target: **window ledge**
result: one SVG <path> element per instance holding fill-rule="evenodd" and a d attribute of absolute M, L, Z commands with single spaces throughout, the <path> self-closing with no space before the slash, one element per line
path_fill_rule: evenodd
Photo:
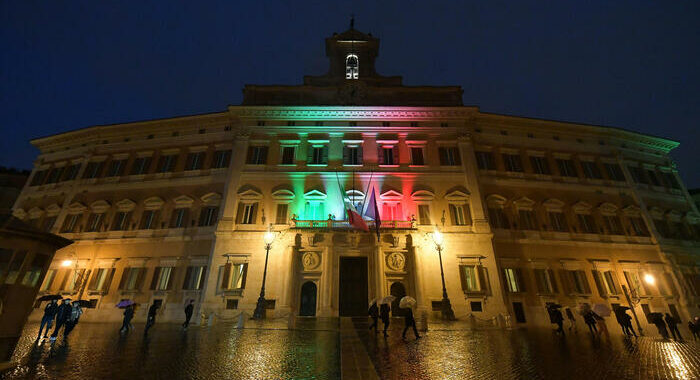
<path fill-rule="evenodd" d="M 287 167 L 294 167 L 298 165 L 294 164 L 278 164 L 278 166 Z"/>
<path fill-rule="evenodd" d="M 428 166 L 424 164 L 423 165 L 419 165 L 412 164 L 408 165 L 408 167 L 413 168 L 424 168 Z"/>
<path fill-rule="evenodd" d="M 307 164 L 307 166 L 312 167 L 325 167 L 329 165 L 327 164 Z"/>
<path fill-rule="evenodd" d="M 377 166 L 384 168 L 397 168 L 401 166 L 397 164 L 395 164 L 387 165 L 383 164 L 381 164 Z"/>
<path fill-rule="evenodd" d="M 343 164 L 344 167 L 361 167 L 364 165 L 362 164 Z"/>

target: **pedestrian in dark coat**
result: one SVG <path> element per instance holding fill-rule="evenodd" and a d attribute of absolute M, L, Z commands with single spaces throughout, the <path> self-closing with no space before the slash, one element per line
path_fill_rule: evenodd
<path fill-rule="evenodd" d="M 188 328 L 193 312 L 194 305 L 194 300 L 191 299 L 188 304 L 185 308 L 184 310 L 186 318 L 185 322 L 183 324 L 183 328 L 186 329 Z"/>
<path fill-rule="evenodd" d="M 149 307 L 146 325 L 145 328 L 144 335 L 147 335 L 148 332 L 151 327 L 155 324 L 156 314 L 159 306 L 155 303 Z"/>
<path fill-rule="evenodd" d="M 567 318 L 570 322 L 569 331 L 571 331 L 573 329 L 575 333 L 577 333 L 577 329 L 575 316 L 570 308 L 566 308 L 565 310 L 567 317 Z"/>
<path fill-rule="evenodd" d="M 384 329 L 383 331 L 384 337 L 388 337 L 387 331 L 389 326 L 390 320 L 389 311 L 390 313 L 390 308 L 388 304 L 384 303 L 380 305 L 380 316 L 382 321 L 384 325 Z"/>
<path fill-rule="evenodd" d="M 64 337 L 67 337 L 68 335 L 77 324 L 82 313 L 82 309 L 78 303 L 73 303 L 71 309 L 70 313 L 66 322 L 64 332 Z"/>
<path fill-rule="evenodd" d="M 679 322 L 672 316 L 668 313 L 666 313 L 664 318 L 667 326 L 673 337 L 675 341 L 681 341 L 682 337 L 679 330 L 677 326 Z"/>
<path fill-rule="evenodd" d="M 42 318 L 38 335 L 37 340 L 42 337 L 41 336 L 42 331 L 46 325 L 43 338 L 47 338 L 48 333 L 51 328 L 56 315 L 58 306 L 55 300 L 51 300 L 45 307 L 44 314 Z"/>
<path fill-rule="evenodd" d="M 369 327 L 370 331 L 374 328 L 375 333 L 377 333 L 378 332 L 377 327 L 379 315 L 379 309 L 375 301 L 370 307 L 368 310 L 368 315 L 372 318 L 373 322 Z"/>
<path fill-rule="evenodd" d="M 51 333 L 50 341 L 55 341 L 58 335 L 59 331 L 64 325 L 68 319 L 71 313 L 72 309 L 70 303 L 70 299 L 64 299 L 61 305 L 57 307 L 56 318 L 56 325 L 52 334 Z"/>
<path fill-rule="evenodd" d="M 695 342 L 700 335 L 700 331 L 698 331 L 698 328 L 693 321 L 689 321 L 688 324 L 688 328 L 693 336 Z"/>
<path fill-rule="evenodd" d="M 662 337 L 664 340 L 669 338 L 668 330 L 667 329 L 663 319 L 663 315 L 660 313 L 650 313 L 650 317 L 652 321 L 652 323 L 656 326 L 659 333 Z"/>
<path fill-rule="evenodd" d="M 632 335 L 636 338 L 637 337 L 636 333 L 633 328 L 632 323 L 632 317 L 623 310 L 622 312 L 623 326 L 623 332 L 624 330 L 627 335 Z"/>
<path fill-rule="evenodd" d="M 410 327 L 412 327 L 414 334 L 414 335 L 416 339 L 420 338 L 419 334 L 418 333 L 415 321 L 412 310 L 411 308 L 407 308 L 405 312 L 404 313 L 405 323 L 405 327 L 402 334 L 402 338 L 405 339 L 406 337 L 406 333 Z"/>
<path fill-rule="evenodd" d="M 563 327 L 563 323 L 564 319 L 562 314 L 560 310 L 556 308 L 551 308 L 550 311 L 550 321 L 558 326 L 556 332 L 562 334 L 560 335 L 565 336 L 565 333 Z"/>
<path fill-rule="evenodd" d="M 593 312 L 589 310 L 584 315 L 584 321 L 588 327 L 590 331 L 593 336 L 597 335 L 598 331 L 596 325 L 596 320 Z"/>
<path fill-rule="evenodd" d="M 134 309 L 133 305 L 130 305 L 125 308 L 122 327 L 119 329 L 120 333 L 124 331 L 128 332 L 131 324 L 131 321 L 134 315 Z"/>

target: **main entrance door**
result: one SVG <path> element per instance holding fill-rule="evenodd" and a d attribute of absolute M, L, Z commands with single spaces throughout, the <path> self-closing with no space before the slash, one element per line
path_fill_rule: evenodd
<path fill-rule="evenodd" d="M 339 312 L 340 316 L 363 316 L 367 315 L 368 272 L 368 267 L 367 258 L 363 257 L 340 257 L 339 290 Z"/>

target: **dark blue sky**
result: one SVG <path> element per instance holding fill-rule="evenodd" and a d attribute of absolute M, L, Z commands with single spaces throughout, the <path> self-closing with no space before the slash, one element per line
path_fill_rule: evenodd
<path fill-rule="evenodd" d="M 0 1 L 0 165 L 30 169 L 37 152 L 29 143 L 29 139 L 88 126 L 224 110 L 228 104 L 239 104 L 243 84 L 300 84 L 303 74 L 320 74 L 326 71 L 323 38 L 347 28 L 350 13 L 356 13 L 356 28 L 381 38 L 381 48 L 377 66 L 382 75 L 403 75 L 405 84 L 461 85 L 464 89 L 464 103 L 488 112 L 615 126 L 679 140 L 682 146 L 673 153 L 688 187 L 700 187 L 700 156 L 695 145 L 700 140 L 697 125 L 700 118 L 700 1 L 570 1 L 566 2 L 346 1 L 161 2 L 141 1 Z"/>

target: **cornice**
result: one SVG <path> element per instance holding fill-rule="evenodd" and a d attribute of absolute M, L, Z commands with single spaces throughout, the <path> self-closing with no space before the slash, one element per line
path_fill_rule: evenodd
<path fill-rule="evenodd" d="M 379 120 L 387 121 L 401 120 L 465 119 L 471 117 L 479 110 L 475 107 L 333 107 L 310 107 L 306 106 L 284 107 L 258 106 L 230 106 L 229 111 L 237 117 L 254 119 L 281 120 L 303 119 L 308 120 Z"/>

